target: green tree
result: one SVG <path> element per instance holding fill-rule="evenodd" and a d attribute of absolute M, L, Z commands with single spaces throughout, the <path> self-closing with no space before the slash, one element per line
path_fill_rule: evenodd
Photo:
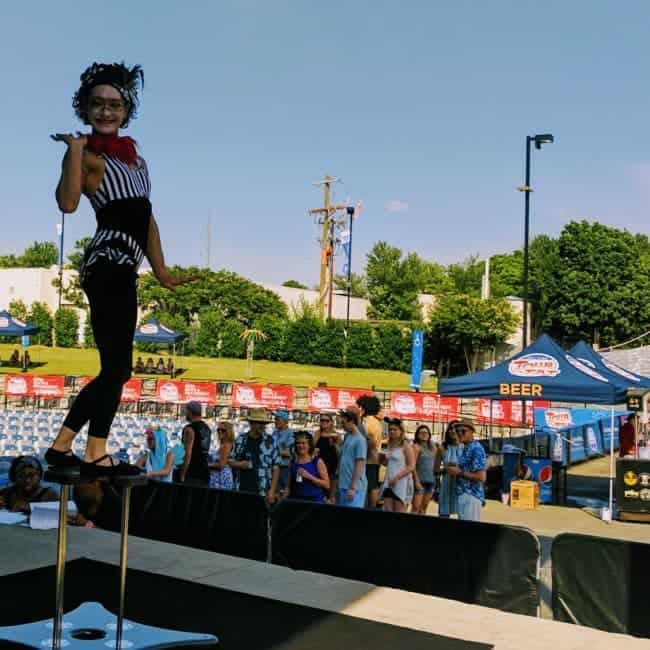
<path fill-rule="evenodd" d="M 14 254 L 4 255 L 0 256 L 0 268 L 13 268 L 21 266 L 20 258 Z"/>
<path fill-rule="evenodd" d="M 581 338 L 606 346 L 622 342 L 650 328 L 650 243 L 646 237 L 597 223 L 573 221 L 565 226 L 556 243 L 544 240 L 534 242 L 533 270 L 535 307 L 541 327 L 564 344 L 570 344 Z"/>
<path fill-rule="evenodd" d="M 307 285 L 306 285 L 295 280 L 288 280 L 284 282 L 283 281 L 282 286 L 286 287 L 306 290 L 308 289 Z"/>
<path fill-rule="evenodd" d="M 434 352 L 439 355 L 443 350 L 449 355 L 456 355 L 462 353 L 468 372 L 474 372 L 477 368 L 480 353 L 493 349 L 497 345 L 505 342 L 518 326 L 519 319 L 509 304 L 503 299 L 482 300 L 469 295 L 457 294 L 448 294 L 440 298 L 436 306 L 432 311 L 429 326 L 429 334 Z"/>
<path fill-rule="evenodd" d="M 86 249 L 92 240 L 92 237 L 88 236 L 76 241 L 74 245 L 74 250 L 68 257 L 68 262 L 70 267 L 78 272 L 79 272 L 82 264 Z"/>
<path fill-rule="evenodd" d="M 56 346 L 65 348 L 76 347 L 78 343 L 78 337 L 79 319 L 76 311 L 68 308 L 63 308 L 56 311 L 54 322 L 54 329 Z"/>
<path fill-rule="evenodd" d="M 34 337 L 39 344 L 48 346 L 52 346 L 52 337 L 53 321 L 51 312 L 46 303 L 36 301 L 32 303 L 27 319 L 29 323 L 39 327 L 39 333 Z"/>
<path fill-rule="evenodd" d="M 267 338 L 263 341 L 259 341 L 256 345 L 256 354 L 258 358 L 274 361 L 283 361 L 285 358 L 285 349 L 288 325 L 288 320 L 262 314 L 254 320 L 253 325 L 254 327 L 263 331 L 267 334 Z"/>
<path fill-rule="evenodd" d="M 412 263 L 402 259 L 402 250 L 381 241 L 375 244 L 367 257 L 366 273 L 368 280 L 368 295 L 370 303 L 368 314 L 370 318 L 380 320 L 417 320 L 420 316 L 420 310 L 418 302 L 418 275 L 413 272 Z"/>
<path fill-rule="evenodd" d="M 8 311 L 13 317 L 26 323 L 28 315 L 28 311 L 27 307 L 24 302 L 20 299 L 10 301 Z"/>
<path fill-rule="evenodd" d="M 180 315 L 188 327 L 196 316 L 204 311 L 214 312 L 226 320 L 234 320 L 244 325 L 248 325 L 260 314 L 273 315 L 282 318 L 287 318 L 287 308 L 277 294 L 234 273 L 223 270 L 215 272 L 204 269 L 173 267 L 171 272 L 181 275 L 196 275 L 200 277 L 197 281 L 178 287 L 173 293 L 162 287 L 151 273 L 142 274 L 138 286 L 138 294 L 139 304 L 143 310 L 153 313 L 164 312 L 172 316 Z"/>
<path fill-rule="evenodd" d="M 406 372 L 410 369 L 411 353 L 411 340 L 412 328 L 395 323 L 386 322 L 378 325 L 375 329 L 374 367 L 397 370 Z"/>
<path fill-rule="evenodd" d="M 480 260 L 477 255 L 471 255 L 462 262 L 451 264 L 447 267 L 447 272 L 453 286 L 453 290 L 457 293 L 464 294 L 478 298 L 481 296 L 482 279 L 484 272 L 484 261 Z"/>
<path fill-rule="evenodd" d="M 523 297 L 523 254 L 521 250 L 516 250 L 511 253 L 501 254 L 495 255 L 490 258 L 490 289 L 491 297 L 505 297 L 510 296 Z"/>
<path fill-rule="evenodd" d="M 26 248 L 20 260 L 20 265 L 24 267 L 39 267 L 48 268 L 58 263 L 59 255 L 57 245 L 53 242 L 34 242 L 32 245 Z"/>
<path fill-rule="evenodd" d="M 91 320 L 88 316 L 84 322 L 83 335 L 83 346 L 86 348 L 96 348 L 96 343 L 94 337 Z"/>
<path fill-rule="evenodd" d="M 357 298 L 368 298 L 368 290 L 367 279 L 364 274 L 351 273 L 350 279 L 351 289 L 351 296 Z M 347 294 L 347 276 L 340 274 L 334 275 L 334 286 L 337 291 Z"/>

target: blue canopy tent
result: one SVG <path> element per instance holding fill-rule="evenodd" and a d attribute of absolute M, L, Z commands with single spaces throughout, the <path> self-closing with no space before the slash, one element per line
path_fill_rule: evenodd
<path fill-rule="evenodd" d="M 440 380 L 438 390 L 441 396 L 487 398 L 506 400 L 541 399 L 556 401 L 613 405 L 625 402 L 626 388 L 611 381 L 601 373 L 591 368 L 564 350 L 549 335 L 543 335 L 533 343 L 513 357 L 485 370 L 463 376 Z"/>
<path fill-rule="evenodd" d="M 611 418 L 613 430 L 614 411 L 613 406 L 625 402 L 627 386 L 613 382 L 602 373 L 590 367 L 566 351 L 548 335 L 543 335 L 533 343 L 511 358 L 483 371 L 440 381 L 438 391 L 440 395 L 470 398 L 486 398 L 506 400 L 544 399 L 554 401 L 611 405 Z M 612 435 L 610 447 L 610 476 L 609 517 L 611 517 L 613 498 L 614 449 Z"/>
<path fill-rule="evenodd" d="M 642 376 L 620 367 L 599 354 L 585 341 L 580 341 L 570 350 L 571 354 L 590 367 L 596 370 L 604 376 L 614 383 L 624 383 L 628 388 L 646 389 L 650 390 L 650 378 Z"/>
<path fill-rule="evenodd" d="M 176 343 L 184 339 L 187 335 L 181 332 L 175 331 L 163 325 L 157 320 L 152 318 L 137 328 L 134 337 L 135 342 L 142 343 L 151 343 L 161 345 L 172 345 L 173 349 L 173 355 L 174 361 L 176 356 Z"/>
<path fill-rule="evenodd" d="M 31 335 L 39 332 L 39 327 L 25 323 L 11 316 L 9 312 L 3 309 L 0 313 L 0 336 L 17 337 L 21 337 L 27 335 Z"/>

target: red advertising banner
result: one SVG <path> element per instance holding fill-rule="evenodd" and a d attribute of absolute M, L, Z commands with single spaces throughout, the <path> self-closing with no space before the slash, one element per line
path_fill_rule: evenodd
<path fill-rule="evenodd" d="M 442 397 L 435 393 L 399 392 L 393 392 L 391 395 L 390 416 L 404 419 L 448 421 L 459 417 L 460 409 L 460 399 L 453 397 Z"/>
<path fill-rule="evenodd" d="M 142 379 L 136 378 L 131 378 L 124 384 L 121 399 L 122 402 L 138 402 L 142 397 Z M 80 379 L 80 388 L 85 387 L 95 377 L 89 377 L 87 376 Z"/>
<path fill-rule="evenodd" d="M 487 424 L 491 419 L 492 424 L 499 426 L 522 426 L 523 414 L 523 405 L 521 400 L 491 400 L 487 398 L 480 398 L 477 403 L 477 407 L 476 418 L 477 422 Z M 550 402 L 543 400 L 526 400 L 526 426 L 532 426 L 533 422 L 533 409 L 539 407 L 545 408 L 549 406 Z M 490 419 L 490 408 L 493 410 Z"/>
<path fill-rule="evenodd" d="M 25 397 L 33 395 L 33 376 L 29 375 L 6 375 L 4 386 L 4 391 L 7 396 L 16 397 Z"/>
<path fill-rule="evenodd" d="M 216 384 L 211 382 L 199 382 L 183 381 L 182 383 L 184 391 L 184 399 L 187 401 L 195 400 L 201 403 L 210 404 L 215 404 L 217 400 L 217 393 Z"/>
<path fill-rule="evenodd" d="M 156 400 L 161 402 L 172 403 L 185 401 L 184 394 L 183 384 L 181 381 L 169 380 L 158 380 L 156 386 Z"/>
<path fill-rule="evenodd" d="M 318 387 L 320 388 L 308 388 L 308 411 L 340 410 L 356 404 L 357 399 L 363 395 L 371 395 L 375 394 L 370 390 L 339 388 Z"/>
<path fill-rule="evenodd" d="M 32 377 L 33 383 L 33 395 L 37 397 L 50 398 L 56 399 L 64 397 L 65 377 L 63 376 L 44 376 L 36 375 Z"/>
<path fill-rule="evenodd" d="M 121 398 L 121 402 L 139 402 L 142 396 L 142 379 L 135 378 L 131 378 L 123 387 Z"/>
<path fill-rule="evenodd" d="M 293 409 L 295 397 L 295 390 L 292 386 L 276 385 L 246 384 L 235 383 L 232 387 L 231 405 L 234 407 L 246 407 L 259 406 L 271 409 L 278 409 L 280 408 L 289 410 Z"/>

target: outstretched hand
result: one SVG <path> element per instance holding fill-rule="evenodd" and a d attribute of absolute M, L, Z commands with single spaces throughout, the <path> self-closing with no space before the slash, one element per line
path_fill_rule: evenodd
<path fill-rule="evenodd" d="M 165 270 L 157 274 L 157 278 L 161 286 L 175 292 L 177 287 L 199 280 L 200 276 L 196 275 L 183 277 L 177 277 L 173 275 L 166 269 Z"/>
<path fill-rule="evenodd" d="M 67 134 L 57 133 L 49 136 L 54 142 L 63 142 L 69 147 L 75 144 L 77 144 L 82 147 L 85 147 L 87 143 L 87 136 L 77 131 L 76 136 L 72 134 Z"/>

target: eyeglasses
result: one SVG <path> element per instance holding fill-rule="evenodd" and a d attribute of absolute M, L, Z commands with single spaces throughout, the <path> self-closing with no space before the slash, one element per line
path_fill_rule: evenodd
<path fill-rule="evenodd" d="M 106 100 L 99 98 L 95 97 L 91 97 L 90 100 L 89 105 L 92 110 L 100 110 L 105 108 L 114 113 L 121 112 L 125 110 L 125 106 L 124 102 L 117 100 Z"/>
<path fill-rule="evenodd" d="M 320 421 L 320 423 L 328 423 L 332 422 L 332 420 L 328 418 L 321 418 Z"/>

